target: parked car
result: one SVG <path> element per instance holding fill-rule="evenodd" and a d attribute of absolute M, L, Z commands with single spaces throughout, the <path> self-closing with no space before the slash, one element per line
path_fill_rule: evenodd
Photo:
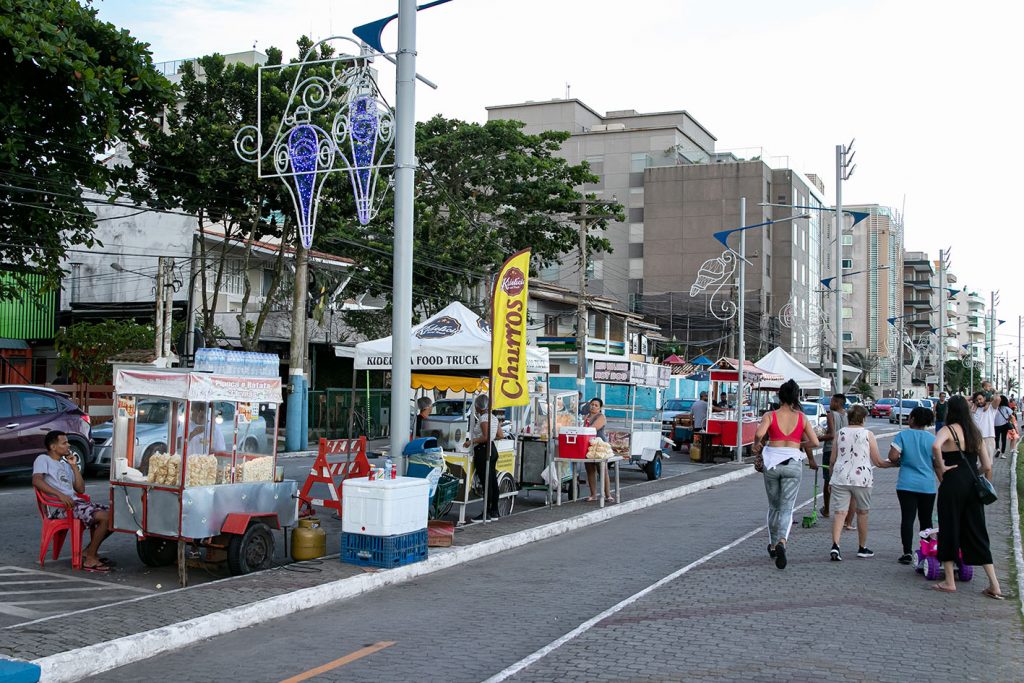
<path fill-rule="evenodd" d="M 823 406 L 826 412 L 829 410 L 831 402 L 831 397 L 823 397 L 818 400 L 819 404 Z M 852 407 L 853 404 L 850 400 L 848 396 L 845 403 L 845 409 L 848 410 Z"/>
<path fill-rule="evenodd" d="M 915 408 L 922 406 L 922 401 L 915 399 L 903 399 L 894 405 L 889 416 L 890 425 L 898 423 L 907 425 L 910 412 Z"/>
<path fill-rule="evenodd" d="M 662 432 L 668 435 L 671 433 L 676 416 L 683 414 L 692 414 L 692 407 L 697 399 L 667 399 L 661 409 Z"/>
<path fill-rule="evenodd" d="M 859 394 L 854 394 L 846 394 L 848 401 L 853 404 L 863 403 L 863 397 Z"/>
<path fill-rule="evenodd" d="M 438 441 L 438 445 L 446 450 L 453 450 L 458 446 L 462 444 L 469 432 L 472 403 L 472 398 L 452 398 L 437 400 L 433 405 L 432 412 L 422 423 L 421 432 L 422 436 L 434 436 Z"/>
<path fill-rule="evenodd" d="M 166 400 L 153 399 L 138 401 L 135 431 L 135 454 L 143 454 L 139 469 L 146 474 L 150 457 L 155 453 L 167 452 L 171 402 Z M 251 422 L 238 424 L 238 451 L 253 454 L 268 453 L 270 449 L 267 432 L 266 417 L 254 415 Z M 107 423 L 94 429 L 95 450 L 89 464 L 94 470 L 109 469 L 111 461 L 113 423 Z M 229 402 L 214 402 L 214 408 L 217 412 L 215 422 L 229 448 L 234 441 L 235 419 L 234 411 L 235 405 Z M 182 402 L 177 418 L 181 425 L 184 421 L 184 406 Z"/>
<path fill-rule="evenodd" d="M 890 416 L 893 405 L 897 404 L 897 399 L 893 398 L 881 398 L 876 401 L 869 411 L 870 416 L 876 418 L 887 418 Z"/>
<path fill-rule="evenodd" d="M 11 474 L 31 472 L 35 457 L 45 452 L 44 441 L 46 434 L 52 430 L 66 431 L 71 449 L 83 464 L 87 463 L 92 451 L 92 441 L 90 419 L 67 395 L 45 387 L 22 385 L 0 385 L 0 476 Z"/>

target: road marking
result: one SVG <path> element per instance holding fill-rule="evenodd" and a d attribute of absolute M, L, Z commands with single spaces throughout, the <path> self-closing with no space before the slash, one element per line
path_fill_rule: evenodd
<path fill-rule="evenodd" d="M 735 547 L 767 529 L 767 525 L 762 525 L 691 563 L 675 571 L 584 622 L 571 631 L 484 681 L 484 683 L 500 683 L 533 664 L 557 649 L 588 631 L 596 625 L 654 591 L 723 553 Z M 794 511 L 813 503 L 813 498 L 794 507 Z"/>
<path fill-rule="evenodd" d="M 108 581 L 103 581 L 91 579 L 83 577 L 49 573 L 45 571 L 12 566 L 1 566 L 0 571 L 4 572 L 12 570 L 19 572 L 23 575 L 37 575 L 48 577 L 63 577 L 71 581 L 90 584 L 98 586 L 119 588 L 124 590 L 150 594 L 154 592 L 149 589 L 142 588 L 120 584 L 113 584 Z M 23 578 L 33 578 L 29 576 Z"/>
<path fill-rule="evenodd" d="M 38 593 L 44 591 L 47 593 L 62 592 L 102 591 L 103 590 L 119 590 L 123 586 L 115 585 L 108 585 L 104 586 L 90 586 L 71 588 L 54 588 L 27 590 L 6 591 L 0 590 L 0 596 L 7 595 Z"/>
<path fill-rule="evenodd" d="M 382 641 L 369 646 L 365 647 L 350 654 L 323 665 L 284 680 L 280 683 L 298 683 L 345 665 L 394 645 L 396 641 Z"/>

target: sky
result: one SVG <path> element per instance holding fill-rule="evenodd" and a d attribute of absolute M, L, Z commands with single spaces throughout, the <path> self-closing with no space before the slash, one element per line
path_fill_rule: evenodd
<path fill-rule="evenodd" d="M 940 248 L 951 248 L 951 268 L 961 285 L 984 294 L 1000 291 L 998 351 L 1016 356 L 1018 315 L 1024 312 L 1021 220 L 1000 202 L 1024 190 L 1024 140 L 1019 132 L 1019 74 L 1024 46 L 1017 33 L 1024 20 L 1024 3 L 984 0 L 967 3 L 908 0 L 702 0 L 457 0 L 418 13 L 417 71 L 440 86 L 436 90 L 417 84 L 417 120 L 438 114 L 479 123 L 486 120 L 485 106 L 565 97 L 566 91 L 599 112 L 626 108 L 644 112 L 685 109 L 718 138 L 717 149 L 820 175 L 829 203 L 835 199 L 835 146 L 855 139 L 855 173 L 843 186 L 844 204 L 878 203 L 904 212 L 906 249 L 926 251 L 935 259 Z M 95 0 L 100 16 L 150 44 L 156 61 L 277 46 L 294 57 L 296 38 L 305 33 L 317 39 L 350 34 L 353 27 L 397 12 L 397 0 L 293 0 L 288 2 L 257 0 Z M 397 48 L 395 21 L 382 36 L 386 51 Z M 389 65 L 379 61 L 384 93 L 393 92 Z"/>

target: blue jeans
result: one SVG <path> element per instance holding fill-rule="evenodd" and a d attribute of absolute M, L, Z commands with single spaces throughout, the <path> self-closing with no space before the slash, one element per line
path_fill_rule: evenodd
<path fill-rule="evenodd" d="M 787 540 L 792 523 L 793 514 L 802 476 L 802 461 L 794 460 L 787 464 L 779 465 L 774 468 L 763 473 L 765 486 L 769 505 L 767 516 L 767 524 L 771 545 L 775 546 L 779 541 Z"/>

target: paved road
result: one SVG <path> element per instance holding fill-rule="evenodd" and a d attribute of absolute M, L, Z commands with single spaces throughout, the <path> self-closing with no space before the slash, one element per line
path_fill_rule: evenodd
<path fill-rule="evenodd" d="M 897 503 L 893 491 L 895 472 L 878 472 L 870 542 L 878 554 L 874 559 L 830 563 L 827 526 L 793 530 L 790 567 L 782 573 L 770 564 L 764 549 L 764 492 L 760 478 L 752 477 L 509 553 L 471 563 L 409 583 L 217 638 L 201 645 L 112 671 L 93 679 L 103 681 L 199 676 L 276 682 L 300 675 L 319 681 L 439 680 L 480 681 L 501 674 L 533 654 L 537 659 L 511 674 L 509 680 L 857 680 L 904 681 L 919 677 L 925 666 L 929 680 L 1022 680 L 1024 645 L 1016 601 L 996 602 L 980 597 L 981 583 L 965 585 L 957 596 L 927 592 L 925 579 L 894 561 L 899 554 Z M 994 554 L 1005 589 L 1009 591 L 1006 495 L 990 512 Z M 615 606 L 668 575 L 674 577 L 620 610 Z M 800 500 L 810 498 L 812 477 L 805 477 Z M 1005 495 L 1006 461 L 1000 461 L 998 475 Z M 572 638 L 549 652 L 544 650 L 568 635 Z"/>

